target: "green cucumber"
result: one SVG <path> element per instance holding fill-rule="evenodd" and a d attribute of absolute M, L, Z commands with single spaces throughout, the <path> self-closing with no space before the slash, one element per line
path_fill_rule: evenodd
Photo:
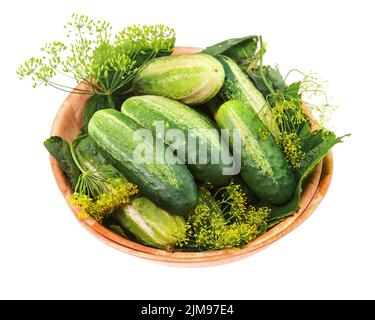
<path fill-rule="evenodd" d="M 216 119 L 220 128 L 227 129 L 238 129 L 241 139 L 241 145 L 233 143 L 233 139 L 229 139 L 235 155 L 241 153 L 241 175 L 243 179 L 250 187 L 254 193 L 262 199 L 272 204 L 279 205 L 283 204 L 289 200 L 294 194 L 296 184 L 294 176 L 274 138 L 254 111 L 241 101 L 228 101 L 221 106 L 217 112 Z"/>
<path fill-rule="evenodd" d="M 120 223 L 122 227 L 131 232 L 135 238 L 144 244 L 161 249 L 170 250 L 177 242 L 186 238 L 186 228 L 184 219 L 179 216 L 173 215 L 159 208 L 147 198 L 143 197 L 137 197 L 131 201 L 131 204 L 118 209 L 114 213 L 113 217 Z M 77 158 L 82 166 L 87 170 L 94 170 L 105 178 L 108 171 L 100 171 L 104 167 L 110 167 L 116 171 L 98 150 L 93 141 L 89 136 L 79 141 L 76 146 L 75 151 Z M 124 237 L 126 237 L 120 226 L 113 225 L 112 229 Z"/>
<path fill-rule="evenodd" d="M 225 101 L 232 100 L 238 100 L 243 102 L 257 114 L 264 124 L 273 135 L 277 137 L 279 133 L 279 129 L 273 117 L 272 110 L 262 94 L 250 80 L 247 76 L 233 60 L 225 56 L 219 56 L 216 57 L 220 61 L 224 68 L 225 74 L 225 81 L 218 95 Z"/>
<path fill-rule="evenodd" d="M 89 136 L 83 137 L 79 140 L 75 148 L 75 153 L 77 158 L 79 162 L 83 167 L 86 171 L 92 170 L 96 171 L 102 168 L 109 166 L 114 170 L 114 173 L 121 173 L 115 169 L 103 156 L 98 150 L 93 141 Z M 106 173 L 103 174 L 107 177 Z"/>
<path fill-rule="evenodd" d="M 223 84 L 224 80 L 224 71 L 222 66 L 214 57 L 204 54 L 196 54 L 192 55 L 181 55 L 162 57 L 151 60 L 139 74 L 135 78 L 133 82 L 133 89 L 137 94 L 146 95 L 155 95 L 164 96 L 191 105 L 198 105 L 204 103 L 216 95 Z"/>
<path fill-rule="evenodd" d="M 193 178 L 185 165 L 176 163 L 174 164 L 158 163 L 154 146 L 154 138 L 151 142 L 145 139 L 142 143 L 146 151 L 151 149 L 151 156 L 150 163 L 143 161 L 145 159 L 139 158 L 142 154 L 136 152 L 140 145 L 134 138 L 135 133 L 139 133 L 142 127 L 120 112 L 112 109 L 99 110 L 94 114 L 89 123 L 88 128 L 89 135 L 94 141 L 98 148 L 105 158 L 109 160 L 129 181 L 135 183 L 139 188 L 142 194 L 167 211 L 180 215 L 186 215 L 194 208 L 197 203 L 197 188 Z M 161 143 L 164 153 L 166 146 Z"/>
<path fill-rule="evenodd" d="M 176 243 L 180 240 L 185 239 L 186 235 L 186 227 L 184 219 L 178 215 L 173 215 L 158 207 L 152 202 L 146 198 L 142 197 L 138 197 L 133 200 L 131 204 L 123 207 L 117 210 L 115 217 L 125 229 L 129 230 L 140 242 L 153 247 L 167 250 L 171 250 Z"/>
<path fill-rule="evenodd" d="M 223 163 L 221 155 L 224 154 L 224 144 L 221 144 L 220 135 L 214 124 L 208 117 L 177 101 L 159 96 L 137 96 L 127 99 L 122 106 L 121 111 L 127 116 L 143 127 L 152 130 L 156 136 L 167 144 L 173 144 L 173 141 L 168 140 L 166 133 L 156 129 L 156 121 L 162 121 L 165 131 L 171 129 L 180 129 L 183 133 L 185 138 L 185 144 L 181 143 L 174 150 L 182 148 L 180 153 L 184 155 L 182 160 L 189 163 L 188 167 L 196 179 L 205 182 L 218 186 L 222 185 L 229 180 L 230 175 L 225 175 L 223 170 L 230 166 Z M 186 141 L 195 137 L 201 147 L 207 140 L 207 164 L 199 164 L 199 152 L 189 151 L 189 145 Z M 211 155 L 218 156 L 214 164 Z M 194 132 L 190 129 L 199 129 Z"/>

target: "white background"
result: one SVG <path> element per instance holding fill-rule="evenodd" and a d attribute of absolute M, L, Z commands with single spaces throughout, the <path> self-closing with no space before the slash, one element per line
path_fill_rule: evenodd
<path fill-rule="evenodd" d="M 91 1 L 7 1 L 2 4 L 0 22 L 1 106 L 0 205 L 0 298 L 64 298 L 181 299 L 344 298 L 375 298 L 375 254 L 374 125 L 374 32 L 373 1 L 234 1 L 162 1 Z M 352 136 L 334 149 L 335 166 L 333 181 L 326 197 L 314 214 L 299 228 L 267 249 L 247 259 L 224 266 L 194 269 L 167 267 L 133 257 L 108 247 L 85 231 L 73 217 L 58 190 L 50 169 L 48 155 L 41 142 L 47 138 L 54 116 L 66 94 L 50 88 L 32 89 L 29 82 L 18 80 L 15 73 L 17 67 L 26 58 L 38 52 L 39 47 L 47 41 L 63 39 L 64 31 L 62 27 L 73 11 L 97 18 L 108 19 L 116 27 L 138 23 L 142 24 L 163 23 L 175 27 L 177 34 L 177 45 L 205 46 L 228 38 L 261 33 L 268 43 L 267 63 L 279 63 L 283 72 L 293 67 L 306 71 L 314 70 L 331 84 L 330 93 L 340 106 L 333 119 L 334 127 L 338 134 L 351 132 Z"/>

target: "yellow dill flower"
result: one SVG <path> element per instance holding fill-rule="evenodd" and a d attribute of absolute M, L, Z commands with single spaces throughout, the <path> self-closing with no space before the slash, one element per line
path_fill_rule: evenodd
<path fill-rule="evenodd" d="M 270 209 L 265 207 L 259 209 L 247 205 L 246 197 L 240 186 L 232 183 L 231 184 L 218 190 L 214 197 L 207 191 L 204 197 L 200 197 L 200 202 L 193 213 L 188 219 L 190 243 L 192 246 L 201 250 L 213 250 L 237 247 L 242 247 L 260 235 L 266 229 L 268 216 L 270 213 Z M 214 203 L 211 206 L 206 203 Z M 207 198 L 211 198 L 209 202 Z"/>
<path fill-rule="evenodd" d="M 80 208 L 80 212 L 78 213 L 78 217 L 81 219 L 90 217 L 89 216 L 89 212 L 90 212 L 93 205 L 93 199 L 88 196 L 84 194 L 82 194 L 74 193 L 70 199 L 69 198 L 69 203 L 79 208 Z"/>
<path fill-rule="evenodd" d="M 288 163 L 292 169 L 298 169 L 301 165 L 301 161 L 305 158 L 306 154 L 302 151 L 301 144 L 301 138 L 294 132 L 289 133 L 285 132 L 280 134 L 278 138 L 277 142 L 281 149 Z"/>
<path fill-rule="evenodd" d="M 107 191 L 101 194 L 95 199 L 91 198 L 86 195 L 79 193 L 74 193 L 69 201 L 72 204 L 80 208 L 79 218 L 86 218 L 90 216 L 97 220 L 98 222 L 102 222 L 105 217 L 110 215 L 114 210 L 130 203 L 131 199 L 139 193 L 137 186 L 131 183 L 127 183 L 120 179 L 115 179 L 109 181 L 106 187 Z"/>
<path fill-rule="evenodd" d="M 265 141 L 266 140 L 268 139 L 271 134 L 271 132 L 267 130 L 263 129 L 260 129 L 259 132 L 261 140 Z"/>

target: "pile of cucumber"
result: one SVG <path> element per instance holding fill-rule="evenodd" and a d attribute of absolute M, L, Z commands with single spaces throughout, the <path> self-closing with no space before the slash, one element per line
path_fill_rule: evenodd
<path fill-rule="evenodd" d="M 194 179 L 201 183 L 209 183 L 216 187 L 221 186 L 229 180 L 230 176 L 223 174 L 224 164 L 211 164 L 208 158 L 208 164 L 195 164 L 186 166 L 185 164 L 137 164 L 132 158 L 138 143 L 133 140 L 134 133 L 141 128 L 146 128 L 155 132 L 155 121 L 163 121 L 168 129 L 181 129 L 187 132 L 188 129 L 208 129 L 210 133 L 217 128 L 226 129 L 239 129 L 241 137 L 241 175 L 246 184 L 251 188 L 258 197 L 272 204 L 281 205 L 292 197 L 295 187 L 295 179 L 272 135 L 276 134 L 271 111 L 262 95 L 240 69 L 232 59 L 222 56 L 217 58 L 204 54 L 195 54 L 163 57 L 152 60 L 134 79 L 134 92 L 139 95 L 126 99 L 119 111 L 111 109 L 100 110 L 93 115 L 88 126 L 88 132 L 102 154 L 126 177 L 137 185 L 143 194 L 163 208 L 174 214 L 186 215 L 197 205 L 197 193 Z M 219 107 L 214 117 L 216 123 L 206 115 L 199 112 L 205 108 L 204 104 L 218 94 L 228 101 Z M 219 130 L 215 138 L 209 140 L 214 146 L 221 148 Z M 260 136 L 260 132 L 266 132 L 274 130 L 265 141 Z M 165 137 L 155 137 L 161 139 Z"/>
<path fill-rule="evenodd" d="M 136 75 L 125 97 L 115 108 L 103 105 L 87 119 L 87 136 L 79 140 L 75 148 L 75 157 L 85 170 L 94 170 L 105 178 L 105 172 L 99 168 L 109 167 L 125 180 L 134 184 L 139 188 L 140 194 L 132 199 L 130 203 L 114 211 L 107 225 L 125 237 L 149 246 L 172 251 L 180 240 L 186 238 L 186 220 L 199 204 L 202 187 L 208 188 L 212 194 L 221 187 L 236 182 L 249 197 L 249 203 L 270 207 L 269 227 L 273 226 L 297 209 L 303 180 L 339 139 L 333 136 L 323 140 L 319 134 L 313 139 L 309 136 L 304 150 L 307 156 L 301 168 L 296 170 L 290 166 L 277 140 L 281 132 L 266 95 L 250 75 L 245 72 L 241 62 L 240 51 L 234 51 L 219 45 L 207 49 L 205 53 L 158 57 L 150 60 Z M 135 133 L 142 129 L 149 129 L 155 141 L 165 149 L 172 144 L 165 136 L 158 135 L 155 124 L 161 120 L 167 129 L 181 129 L 187 139 L 191 133 L 190 129 L 205 129 L 211 143 L 206 150 L 222 151 L 223 144 L 220 138 L 220 129 L 238 129 L 241 144 L 234 143 L 232 136 L 227 142 L 232 153 L 241 155 L 237 162 L 240 169 L 237 176 L 224 175 L 227 164 L 223 162 L 211 163 L 209 152 L 207 164 L 201 164 L 196 161 L 197 155 L 190 153 L 186 144 L 181 144 L 185 158 L 177 163 L 144 163 L 133 158 L 139 142 L 134 139 Z M 46 146 L 59 162 L 63 169 L 67 167 L 60 159 L 59 152 L 47 142 Z M 154 145 L 146 145 L 146 149 L 153 150 L 151 156 L 155 160 Z M 249 38 L 251 46 L 255 38 Z"/>

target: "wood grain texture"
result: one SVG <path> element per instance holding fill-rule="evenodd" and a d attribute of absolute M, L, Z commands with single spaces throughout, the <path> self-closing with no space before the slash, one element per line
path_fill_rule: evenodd
<path fill-rule="evenodd" d="M 132 255 L 154 261 L 171 265 L 195 267 L 216 265 L 230 262 L 247 257 L 267 247 L 296 228 L 312 214 L 324 197 L 330 185 L 333 169 L 333 159 L 331 151 L 328 156 L 316 167 L 305 186 L 301 199 L 299 210 L 264 234 L 241 249 L 229 249 L 206 252 L 169 252 L 152 248 L 127 240 L 101 225 L 91 218 L 83 219 L 78 218 L 78 210 L 74 206 L 68 205 L 83 227 L 105 243 L 117 249 Z M 88 95 L 70 94 L 63 103 L 57 114 L 51 130 L 51 135 L 57 135 L 71 142 L 81 129 L 83 109 L 89 97 Z M 50 157 L 52 169 L 57 184 L 66 201 L 71 197 L 72 190 L 68 180 L 54 158 Z M 193 54 L 201 51 L 203 49 L 188 47 L 177 47 L 173 54 Z M 89 89 L 85 85 L 80 84 L 79 88 Z M 313 127 L 316 128 L 316 123 L 312 120 Z M 309 113 L 307 107 L 304 112 Z"/>

